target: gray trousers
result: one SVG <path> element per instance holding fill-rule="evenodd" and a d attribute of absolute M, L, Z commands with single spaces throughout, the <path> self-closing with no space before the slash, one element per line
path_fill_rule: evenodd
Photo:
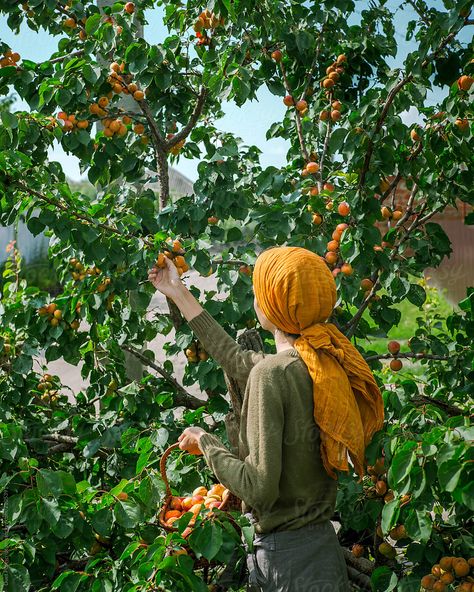
<path fill-rule="evenodd" d="M 249 572 L 249 592 L 350 592 L 352 589 L 349 583 L 344 555 L 333 526 L 329 520 L 322 523 L 313 524 L 294 530 L 254 535 L 254 551 L 246 556 Z"/>

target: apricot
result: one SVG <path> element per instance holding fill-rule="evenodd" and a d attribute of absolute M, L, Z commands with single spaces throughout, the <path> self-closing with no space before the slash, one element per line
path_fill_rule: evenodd
<path fill-rule="evenodd" d="M 87 120 L 81 120 L 77 122 L 77 127 L 80 129 L 87 129 L 88 125 L 89 125 L 89 121 Z"/>
<path fill-rule="evenodd" d="M 400 210 L 394 210 L 392 214 L 392 219 L 396 221 L 400 220 L 403 216 L 403 212 Z"/>
<path fill-rule="evenodd" d="M 295 105 L 296 109 L 301 113 L 306 111 L 308 107 L 307 101 L 303 100 L 298 100 Z"/>
<path fill-rule="evenodd" d="M 46 306 L 46 310 L 48 314 L 53 314 L 54 312 L 57 308 L 57 304 L 55 303 L 51 303 Z"/>
<path fill-rule="evenodd" d="M 208 492 L 207 488 L 203 486 L 198 486 L 193 492 L 193 496 L 205 496 L 209 493 Z"/>
<path fill-rule="evenodd" d="M 331 112 L 327 110 L 324 110 L 319 113 L 319 119 L 322 121 L 326 121 L 330 118 Z"/>
<path fill-rule="evenodd" d="M 339 79 L 340 75 L 337 71 L 333 71 L 328 74 L 328 78 L 334 80 L 336 83 Z"/>
<path fill-rule="evenodd" d="M 341 112 L 339 110 L 333 109 L 331 112 L 331 120 L 335 122 L 340 120 L 342 115 L 341 116 Z"/>
<path fill-rule="evenodd" d="M 381 214 L 383 218 L 388 219 L 392 216 L 390 209 L 387 206 L 383 206 L 381 209 Z"/>
<path fill-rule="evenodd" d="M 220 496 L 222 498 L 226 490 L 225 486 L 219 483 L 215 484 L 213 484 L 209 490 L 208 493 L 209 496 L 214 495 Z"/>
<path fill-rule="evenodd" d="M 325 259 L 330 265 L 334 265 L 337 261 L 338 257 L 336 253 L 332 251 L 330 251 L 325 254 Z"/>
<path fill-rule="evenodd" d="M 319 194 L 319 190 L 317 186 L 313 186 L 315 187 L 311 187 L 309 192 L 311 196 L 315 197 L 316 196 Z"/>
<path fill-rule="evenodd" d="M 212 216 L 208 217 L 208 224 L 211 225 L 216 225 L 218 223 L 219 219 L 215 216 Z"/>
<path fill-rule="evenodd" d="M 204 505 L 200 503 L 196 503 L 191 507 L 189 511 L 190 511 L 196 516 L 199 514 L 203 506 Z"/>
<path fill-rule="evenodd" d="M 133 130 L 133 131 L 139 135 L 143 134 L 145 130 L 145 128 L 143 124 L 142 123 L 138 123 L 134 125 Z"/>
<path fill-rule="evenodd" d="M 179 518 L 178 516 L 173 516 L 175 517 L 171 517 L 167 520 L 165 522 L 168 526 L 172 526 Z"/>
<path fill-rule="evenodd" d="M 446 588 L 446 586 L 443 582 L 439 581 L 438 581 L 434 583 L 433 588 L 432 588 L 434 592 L 444 592 Z"/>
<path fill-rule="evenodd" d="M 469 76 L 463 75 L 458 79 L 457 84 L 459 89 L 464 91 L 468 91 L 471 87 L 474 82 L 474 78 Z"/>
<path fill-rule="evenodd" d="M 173 510 L 169 510 L 166 512 L 164 517 L 165 521 L 169 520 L 170 518 L 179 517 L 181 516 L 181 511 L 180 511 L 176 509 L 171 509 Z"/>
<path fill-rule="evenodd" d="M 76 28 L 77 24 L 74 18 L 70 17 L 67 17 L 63 22 L 63 26 L 67 28 L 72 28 L 70 29 Z"/>
<path fill-rule="evenodd" d="M 285 106 L 289 107 L 293 105 L 294 105 L 294 100 L 292 96 L 290 95 L 286 95 L 283 99 L 283 104 L 284 102 Z"/>
<path fill-rule="evenodd" d="M 453 561 L 453 569 L 457 577 L 463 577 L 468 575 L 470 571 L 470 567 L 468 562 L 463 558 L 454 558 Z"/>
<path fill-rule="evenodd" d="M 106 107 L 109 103 L 109 99 L 105 96 L 101 96 L 98 101 L 98 105 L 102 108 Z"/>
<path fill-rule="evenodd" d="M 387 557 L 392 559 L 396 556 L 396 552 L 395 548 L 390 545 L 390 544 L 386 542 L 382 542 L 378 547 L 379 552 L 383 555 Z"/>
<path fill-rule="evenodd" d="M 403 364 L 401 360 L 397 359 L 393 359 L 392 361 L 391 359 L 390 366 L 391 370 L 396 372 L 400 370 L 402 368 Z"/>
<path fill-rule="evenodd" d="M 280 50 L 276 50 L 271 53 L 271 55 L 272 59 L 277 62 L 281 62 L 283 55 L 281 51 Z"/>
<path fill-rule="evenodd" d="M 397 341 L 390 341 L 387 346 L 389 352 L 393 354 L 398 354 L 400 350 L 400 343 Z"/>
<path fill-rule="evenodd" d="M 342 216 L 347 216 L 350 212 L 350 207 L 348 203 L 344 201 L 339 204 L 337 210 L 338 208 L 338 213 Z"/>
<path fill-rule="evenodd" d="M 144 92 L 140 90 L 138 90 L 133 93 L 133 98 L 137 101 L 142 101 L 144 98 Z"/>
<path fill-rule="evenodd" d="M 440 581 L 447 585 L 451 584 L 454 580 L 455 579 L 452 573 L 448 572 L 444 573 L 443 573 L 440 578 Z"/>
<path fill-rule="evenodd" d="M 417 133 L 416 129 L 412 129 L 410 133 L 410 138 L 411 136 L 412 141 L 417 142 L 421 140 L 421 136 Z"/>
<path fill-rule="evenodd" d="M 194 505 L 193 498 L 192 496 L 188 496 L 183 499 L 181 503 L 182 503 L 182 509 L 185 511 L 189 511 L 192 506 Z M 189 350 L 186 350 L 186 354 L 187 352 Z"/>
<path fill-rule="evenodd" d="M 421 582 L 421 586 L 427 590 L 432 590 L 433 586 L 436 581 L 436 578 L 431 574 L 429 574 L 422 577 Z"/>
<path fill-rule="evenodd" d="M 135 4 L 132 2 L 127 2 L 124 6 L 124 11 L 129 14 L 133 14 L 135 10 Z"/>
<path fill-rule="evenodd" d="M 375 489 L 378 495 L 383 496 L 387 491 L 387 486 L 386 482 L 382 480 L 378 480 L 375 485 Z"/>
<path fill-rule="evenodd" d="M 337 251 L 339 247 L 339 242 L 335 240 L 332 240 L 327 243 L 327 250 L 330 251 Z"/>
<path fill-rule="evenodd" d="M 342 103 L 338 100 L 334 100 L 331 105 L 333 110 L 338 110 L 340 111 L 342 107 Z"/>
<path fill-rule="evenodd" d="M 439 560 L 439 564 L 441 568 L 445 571 L 450 571 L 452 568 L 454 557 L 450 556 L 444 556 Z"/>
<path fill-rule="evenodd" d="M 323 189 L 326 191 L 330 192 L 334 191 L 335 186 L 331 183 L 330 182 L 326 182 L 325 184 L 324 182 Z"/>
<path fill-rule="evenodd" d="M 372 280 L 368 278 L 365 278 L 361 280 L 360 285 L 361 289 L 365 291 L 367 291 L 371 290 L 374 284 L 373 284 Z"/>
<path fill-rule="evenodd" d="M 469 123 L 467 118 L 461 119 L 462 118 L 457 118 L 454 123 L 454 124 L 461 132 L 466 131 L 469 127 Z"/>
<path fill-rule="evenodd" d="M 393 491 L 390 490 L 385 494 L 384 499 L 384 503 L 388 503 L 394 500 L 394 495 Z"/>
<path fill-rule="evenodd" d="M 322 85 L 324 88 L 328 89 L 332 88 L 335 84 L 335 82 L 334 80 L 330 78 L 327 78 L 323 80 Z"/>
<path fill-rule="evenodd" d="M 128 494 L 125 492 L 121 492 L 117 494 L 117 498 L 122 501 L 124 501 L 128 499 Z"/>
<path fill-rule="evenodd" d="M 339 54 L 336 60 L 336 64 L 340 65 L 341 64 L 345 62 L 347 62 L 347 58 L 345 54 Z"/>
<path fill-rule="evenodd" d="M 320 225 L 322 222 L 322 218 L 320 214 L 316 213 L 314 213 L 312 217 L 312 222 L 316 225 Z"/>
<path fill-rule="evenodd" d="M 332 273 L 333 277 L 337 277 L 341 271 L 341 268 L 337 267 L 333 269 L 331 273 Z"/>
<path fill-rule="evenodd" d="M 404 525 L 398 525 L 390 530 L 390 537 L 397 541 L 407 537 L 407 533 Z"/>
<path fill-rule="evenodd" d="M 311 161 L 306 166 L 307 171 L 311 174 L 314 174 L 318 172 L 320 168 L 319 164 Z"/>
<path fill-rule="evenodd" d="M 364 553 L 364 546 L 360 544 L 354 544 L 351 549 L 352 554 L 357 558 L 362 557 Z"/>
<path fill-rule="evenodd" d="M 352 266 L 348 263 L 344 263 L 341 267 L 341 271 L 344 275 L 348 276 L 353 274 L 353 270 Z"/>

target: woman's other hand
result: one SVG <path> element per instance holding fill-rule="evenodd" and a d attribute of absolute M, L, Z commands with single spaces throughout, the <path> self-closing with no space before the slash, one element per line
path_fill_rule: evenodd
<path fill-rule="evenodd" d="M 201 436 L 207 433 L 206 431 L 201 428 L 197 427 L 191 427 L 185 429 L 178 439 L 180 449 L 185 450 L 191 454 L 198 455 L 203 454 L 199 447 L 199 444 Z"/>
<path fill-rule="evenodd" d="M 159 268 L 156 263 L 153 268 L 149 271 L 148 278 L 149 280 L 155 288 L 169 298 L 174 299 L 178 292 L 179 288 L 183 286 L 176 267 L 169 258 L 165 257 L 164 259 L 166 266 L 163 268 Z"/>

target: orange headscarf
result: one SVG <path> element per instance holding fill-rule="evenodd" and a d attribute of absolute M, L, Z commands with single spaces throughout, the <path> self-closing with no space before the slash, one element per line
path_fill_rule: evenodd
<path fill-rule="evenodd" d="M 338 478 L 334 470 L 349 471 L 347 452 L 360 478 L 365 474 L 365 449 L 375 432 L 382 428 L 384 415 L 382 396 L 370 368 L 352 343 L 331 323 L 326 322 L 334 307 L 336 300 L 336 286 L 332 275 L 323 259 L 319 256 L 305 249 L 296 247 L 277 247 L 264 251 L 257 259 L 253 276 L 254 293 L 258 303 L 265 316 L 279 329 L 288 333 L 299 334 L 294 345 L 305 363 L 313 381 L 314 418 L 320 430 L 322 459 L 327 472 L 333 479 Z"/>

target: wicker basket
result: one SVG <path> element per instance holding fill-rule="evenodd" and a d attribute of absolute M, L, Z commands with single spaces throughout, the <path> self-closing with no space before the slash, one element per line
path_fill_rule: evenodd
<path fill-rule="evenodd" d="M 160 461 L 160 472 L 164 482 L 165 483 L 166 493 L 164 501 L 158 516 L 159 523 L 162 528 L 169 532 L 177 532 L 178 528 L 171 526 L 166 523 L 164 518 L 166 513 L 169 509 L 170 503 L 173 497 L 166 472 L 166 461 L 171 452 L 179 447 L 179 443 L 175 443 L 168 447 L 163 454 Z M 236 510 L 240 512 L 241 506 L 241 501 L 233 494 L 228 490 L 226 490 L 218 509 L 222 511 Z M 206 520 L 213 513 L 209 512 L 203 519 Z M 183 533 L 183 537 L 186 538 L 187 534 Z M 233 518 L 231 521 L 234 522 Z"/>

